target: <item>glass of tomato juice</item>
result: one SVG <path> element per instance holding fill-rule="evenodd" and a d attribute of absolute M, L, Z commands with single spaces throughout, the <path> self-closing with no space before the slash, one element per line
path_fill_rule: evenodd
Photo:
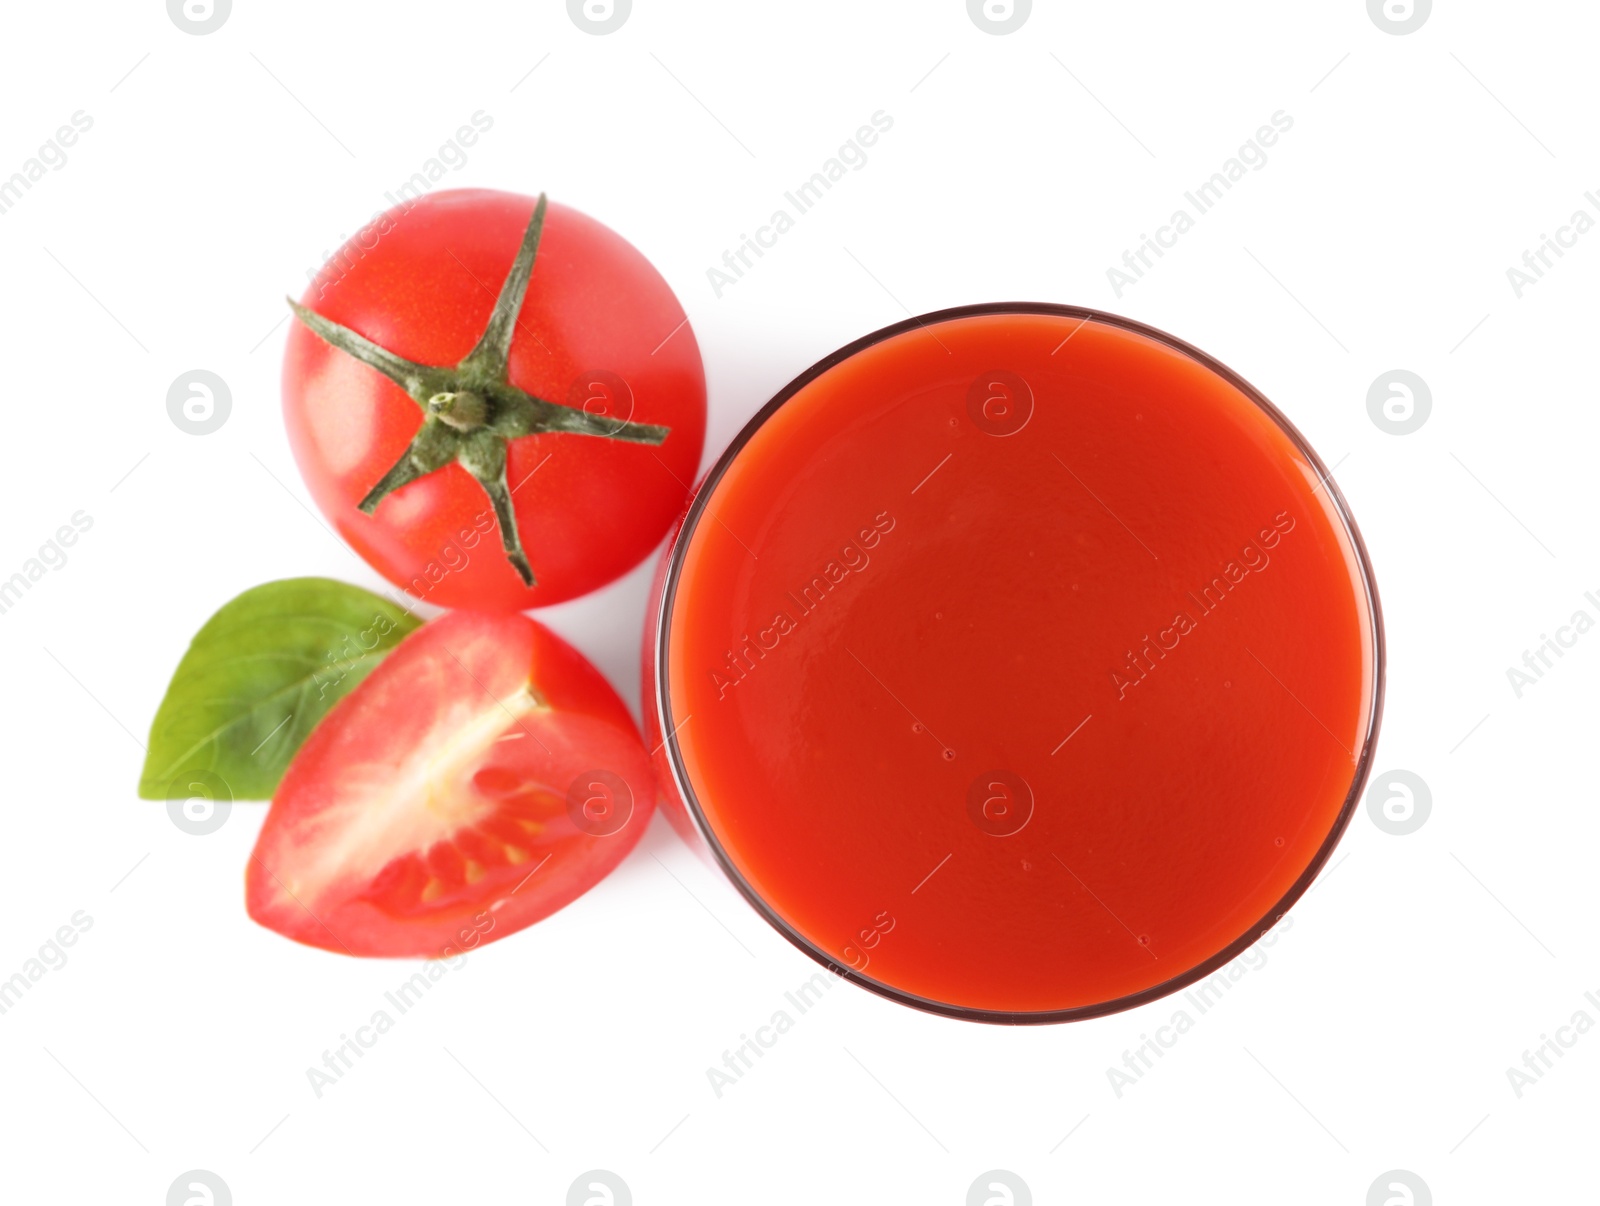
<path fill-rule="evenodd" d="M 1308 443 L 1262 394 L 1206 354 L 1147 326 L 1082 308 L 1016 302 L 943 310 L 882 329 L 827 357 L 786 387 L 752 419 L 704 479 L 662 563 L 645 651 L 645 707 L 669 818 L 703 845 L 752 905 L 787 938 L 840 975 L 902 1003 L 961 1018 L 1008 1023 L 1064 1021 L 1130 1008 L 1210 976 L 1271 928 L 1313 880 L 1347 824 L 1367 774 L 1381 710 L 1384 656 L 1379 600 L 1364 545 L 1342 497 Z"/>

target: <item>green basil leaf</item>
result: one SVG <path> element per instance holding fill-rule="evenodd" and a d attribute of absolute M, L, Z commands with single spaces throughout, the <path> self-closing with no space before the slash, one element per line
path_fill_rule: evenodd
<path fill-rule="evenodd" d="M 270 799 L 290 761 L 312 729 L 337 700 L 354 688 L 421 620 L 369 591 L 328 579 L 302 578 L 273 582 L 248 590 L 218 610 L 196 635 L 178 667 L 154 719 L 138 792 L 142 798 L 160 799 L 189 794 L 191 778 L 216 775 L 234 799 Z"/>

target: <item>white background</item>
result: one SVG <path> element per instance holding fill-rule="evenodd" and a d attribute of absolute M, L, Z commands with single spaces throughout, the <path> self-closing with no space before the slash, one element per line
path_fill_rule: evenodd
<path fill-rule="evenodd" d="M 182 33 L 157 0 L 6 6 L 0 99 L 0 179 L 81 108 L 94 126 L 0 221 L 6 428 L 0 579 L 81 509 L 95 526 L 1 621 L 6 781 L 0 844 L 0 978 L 11 975 L 78 909 L 94 926 L 0 1021 L 4 1200 L 159 1204 L 184 1169 L 214 1170 L 240 1203 L 560 1202 L 584 1169 L 613 1169 L 641 1203 L 960 1202 L 983 1170 L 1011 1169 L 1041 1202 L 1361 1203 L 1385 1169 L 1415 1171 L 1441 1204 L 1592 1200 L 1600 1034 L 1587 1034 L 1518 1099 L 1505 1072 L 1600 992 L 1593 743 L 1600 635 L 1589 635 L 1518 699 L 1505 671 L 1600 589 L 1593 547 L 1594 328 L 1600 233 L 1589 233 L 1519 300 L 1505 272 L 1600 189 L 1593 96 L 1594 5 L 1442 1 L 1417 33 L 1383 33 L 1359 1 L 1112 4 L 1040 2 L 1015 34 L 980 31 L 959 0 L 637 3 L 618 33 L 583 33 L 557 0 L 366 3 L 242 0 L 215 34 Z M 1391 837 L 1363 811 L 1267 958 L 1119 1098 L 1106 1077 L 1182 1000 L 1077 1025 L 1010 1030 L 935 1019 L 840 984 L 720 1100 L 705 1075 L 815 970 L 658 822 L 617 874 L 554 918 L 472 955 L 318 1100 L 305 1074 L 414 969 L 298 948 L 246 920 L 241 875 L 265 806 L 240 804 L 217 834 L 189 837 L 134 792 L 149 720 L 188 638 L 219 604 L 263 580 L 311 573 L 382 585 L 319 524 L 289 453 L 277 401 L 287 293 L 480 108 L 495 124 L 444 183 L 549 193 L 618 229 L 652 259 L 683 300 L 707 361 L 710 459 L 766 397 L 824 353 L 909 313 L 983 300 L 1034 299 L 1101 306 L 1159 326 L 1213 353 L 1266 391 L 1336 468 L 1377 566 L 1389 642 L 1388 697 L 1375 770 L 1411 769 L 1432 788 L 1433 813 L 1417 833 Z M 717 298 L 706 272 L 880 108 L 894 127 L 746 278 Z M 1294 129 L 1136 285 L 1116 296 L 1106 272 L 1281 108 Z M 542 613 L 638 704 L 637 650 L 649 565 L 605 591 Z M 168 420 L 166 388 L 192 367 L 221 373 L 234 397 L 225 427 L 196 438 Z M 1367 416 L 1368 385 L 1396 366 L 1427 380 L 1434 410 L 1415 435 L 1388 435 Z"/>

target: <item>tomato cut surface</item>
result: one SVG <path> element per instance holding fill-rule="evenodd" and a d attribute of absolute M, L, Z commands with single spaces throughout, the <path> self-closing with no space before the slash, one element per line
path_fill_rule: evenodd
<path fill-rule="evenodd" d="M 547 629 L 526 616 L 454 613 L 429 623 L 408 638 L 317 726 L 285 774 L 259 837 L 247 874 L 247 909 L 257 922 L 300 942 L 338 952 L 370 956 L 437 956 L 453 954 L 513 933 L 568 904 L 605 876 L 639 840 L 654 808 L 649 761 L 627 708 L 592 664 Z"/>

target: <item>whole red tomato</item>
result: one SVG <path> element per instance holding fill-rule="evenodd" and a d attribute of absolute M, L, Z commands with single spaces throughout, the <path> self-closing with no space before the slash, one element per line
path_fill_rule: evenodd
<path fill-rule="evenodd" d="M 451 190 L 427 195 L 376 218 L 327 263 L 306 292 L 289 336 L 283 378 L 285 414 L 294 455 L 317 503 L 345 539 L 385 578 L 420 599 L 454 609 L 517 610 L 559 602 L 598 588 L 633 567 L 655 546 L 684 505 L 699 462 L 705 429 L 705 381 L 698 347 L 680 303 L 646 258 L 614 232 L 574 209 L 524 196 L 488 190 Z"/>

